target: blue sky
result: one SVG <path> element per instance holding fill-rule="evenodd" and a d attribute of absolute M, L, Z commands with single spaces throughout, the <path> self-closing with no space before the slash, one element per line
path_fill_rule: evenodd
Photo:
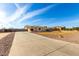
<path fill-rule="evenodd" d="M 74 27 L 79 26 L 79 4 L 77 3 L 12 3 L 14 4 L 8 3 L 3 3 L 5 4 L 0 4 L 0 28 L 4 28 L 2 27 L 9 28 L 22 28 L 26 25 L 33 25 L 48 26 L 50 27 L 55 26 L 59 26 Z M 5 16 L 5 17 L 2 16 L 6 15 Z"/>

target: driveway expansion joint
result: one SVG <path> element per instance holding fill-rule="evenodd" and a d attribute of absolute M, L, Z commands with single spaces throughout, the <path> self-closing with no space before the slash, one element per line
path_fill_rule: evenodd
<path fill-rule="evenodd" d="M 60 47 L 53 51 L 51 51 L 44 55 L 42 56 L 46 56 L 49 55 L 49 54 L 54 52 L 65 47 L 66 46 L 70 44 L 65 44 L 65 45 Z"/>

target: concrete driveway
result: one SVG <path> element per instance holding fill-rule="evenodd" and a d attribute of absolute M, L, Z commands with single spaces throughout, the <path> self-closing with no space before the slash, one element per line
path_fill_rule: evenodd
<path fill-rule="evenodd" d="M 59 40 L 57 40 L 49 38 L 39 35 L 27 32 L 16 32 L 15 35 L 14 40 L 12 46 L 10 50 L 9 56 L 64 56 L 68 55 L 66 56 L 72 55 L 76 55 L 77 56 L 78 55 L 79 57 L 79 44 L 75 44 L 63 41 Z"/>

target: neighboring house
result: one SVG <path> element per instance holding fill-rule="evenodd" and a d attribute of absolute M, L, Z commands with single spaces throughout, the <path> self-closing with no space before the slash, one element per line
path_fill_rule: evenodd
<path fill-rule="evenodd" d="M 47 30 L 47 26 L 31 26 L 27 25 L 23 28 L 27 31 L 30 32 L 37 32 L 46 31 Z"/>
<path fill-rule="evenodd" d="M 51 29 L 54 31 L 60 31 L 65 29 L 65 27 L 60 26 L 56 26 Z"/>
<path fill-rule="evenodd" d="M 65 29 L 65 27 L 59 26 L 52 27 L 42 26 L 33 26 L 27 25 L 23 28 L 27 31 L 30 32 L 37 32 L 48 31 L 48 32 L 51 31 L 60 31 Z"/>

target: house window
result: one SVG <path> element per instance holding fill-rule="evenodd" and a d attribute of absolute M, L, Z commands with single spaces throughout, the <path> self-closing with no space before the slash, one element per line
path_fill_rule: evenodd
<path fill-rule="evenodd" d="M 31 31 L 34 31 L 32 28 Z"/>
<path fill-rule="evenodd" d="M 38 29 L 41 30 L 41 28 Z"/>

